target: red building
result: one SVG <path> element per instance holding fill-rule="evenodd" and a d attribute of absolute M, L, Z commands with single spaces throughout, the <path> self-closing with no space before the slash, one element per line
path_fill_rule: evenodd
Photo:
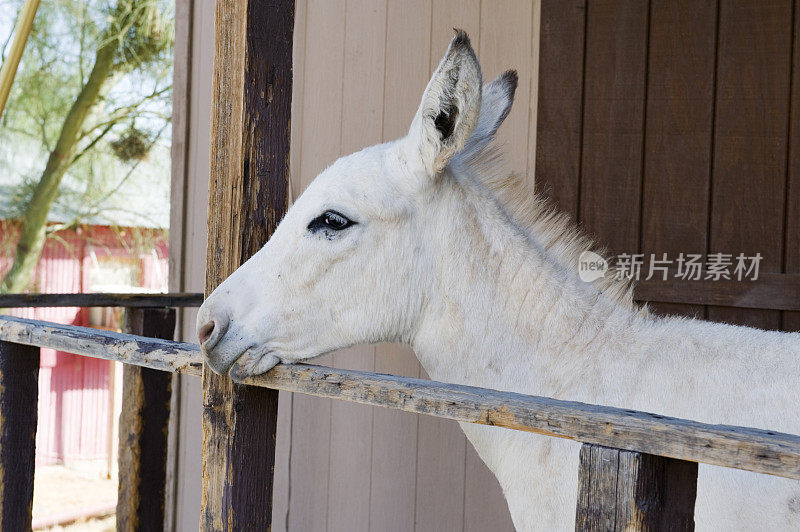
<path fill-rule="evenodd" d="M 36 443 L 36 464 L 71 463 L 82 461 L 108 461 L 115 456 L 117 406 L 121 389 L 120 371 L 109 361 L 87 358 L 42 348 L 39 379 L 38 425 Z M 33 292 L 52 293 L 166 291 L 168 277 L 167 236 L 164 230 L 145 228 L 115 228 L 99 225 L 84 225 L 75 230 L 58 231 L 57 238 L 49 238 L 37 267 Z M 68 324 L 120 329 L 122 316 L 119 309 L 70 308 L 42 308 L 10 309 L 8 313 L 19 316 Z M 0 220 L 0 243 L 6 247 L 0 255 L 0 277 L 10 268 L 18 223 Z"/>

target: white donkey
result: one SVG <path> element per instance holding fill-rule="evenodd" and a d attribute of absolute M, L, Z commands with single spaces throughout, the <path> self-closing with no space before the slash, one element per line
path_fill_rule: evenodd
<path fill-rule="evenodd" d="M 237 379 L 265 372 L 278 363 L 293 363 L 359 343 L 398 341 L 410 345 L 433 380 L 635 409 L 711 423 L 742 425 L 800 434 L 800 334 L 770 332 L 688 319 L 655 317 L 633 304 L 628 287 L 607 278 L 586 284 L 577 275 L 577 256 L 591 244 L 563 216 L 545 208 L 500 171 L 490 141 L 511 108 L 517 78 L 512 70 L 482 88 L 481 70 L 466 34 L 457 32 L 425 91 L 407 136 L 339 159 L 319 175 L 288 212 L 268 243 L 211 294 L 198 315 L 198 336 L 210 368 Z M 566 530 L 574 528 L 579 443 L 494 427 L 462 424 L 462 429 L 501 484 L 518 530 Z M 700 466 L 696 514 L 698 530 L 800 530 L 800 482 L 717 467 Z"/>

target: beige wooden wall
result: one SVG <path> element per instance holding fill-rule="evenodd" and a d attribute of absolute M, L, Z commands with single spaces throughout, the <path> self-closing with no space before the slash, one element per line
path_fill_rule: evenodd
<path fill-rule="evenodd" d="M 397 138 L 406 132 L 424 89 L 456 26 L 468 31 L 483 67 L 487 82 L 508 68 L 516 68 L 521 76 L 514 107 L 499 136 L 508 148 L 510 166 L 520 175 L 532 176 L 534 163 L 539 1 L 526 0 L 297 0 L 291 166 L 294 197 L 335 158 L 369 145 Z M 301 531 L 513 530 L 500 489 L 455 422 L 299 395 L 282 394 L 280 404 L 273 529 Z M 173 227 L 183 227 L 173 233 L 174 266 L 172 290 L 203 291 L 209 126 L 213 47 L 213 0 L 196 0 L 185 32 L 179 25 L 177 39 L 191 32 L 185 71 L 189 83 L 184 158 L 175 164 Z M 200 504 L 201 392 L 199 380 L 185 378 L 179 383 L 174 508 L 176 530 L 196 530 Z M 416 377 L 425 375 L 412 353 L 402 346 L 361 346 L 324 357 L 319 363 Z M 184 339 L 192 340 L 194 313 L 188 312 L 182 321 Z M 179 77 L 181 57 L 175 58 Z"/>

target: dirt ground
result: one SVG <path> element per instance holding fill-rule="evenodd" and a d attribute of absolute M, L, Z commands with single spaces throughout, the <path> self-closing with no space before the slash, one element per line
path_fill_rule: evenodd
<path fill-rule="evenodd" d="M 94 508 L 111 507 L 115 505 L 117 494 L 117 478 L 107 478 L 100 469 L 85 468 L 77 469 L 57 465 L 37 467 L 35 472 L 33 514 L 34 524 L 38 520 L 58 515 L 63 515 L 85 508 Z M 41 530 L 80 532 L 106 532 L 115 530 L 115 520 L 113 514 L 94 519 L 84 519 L 68 525 L 36 529 Z"/>

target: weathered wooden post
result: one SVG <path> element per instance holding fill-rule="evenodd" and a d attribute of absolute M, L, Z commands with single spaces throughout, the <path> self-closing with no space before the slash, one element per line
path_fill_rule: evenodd
<path fill-rule="evenodd" d="M 0 530 L 31 530 L 32 520 L 33 487 L 35 460 L 35 444 L 37 419 L 39 348 L 0 341 Z"/>
<path fill-rule="evenodd" d="M 694 531 L 694 509 L 697 481 L 697 463 L 594 445 L 584 444 L 580 450 L 579 487 L 575 531 L 611 532 L 616 531 Z"/>
<path fill-rule="evenodd" d="M 218 0 L 216 4 L 216 43 L 211 140 L 206 287 L 206 295 L 262 246 L 277 226 L 288 205 L 290 122 L 292 83 L 292 50 L 295 1 Z M 227 378 L 221 378 L 205 367 L 203 374 L 204 402 L 203 427 L 203 489 L 200 525 L 203 530 L 266 530 L 270 526 L 278 392 L 268 389 L 235 385 Z"/>
<path fill-rule="evenodd" d="M 148 530 L 160 530 L 164 527 L 168 429 L 169 425 L 172 373 L 131 365 L 125 365 L 123 376 L 123 394 L 122 411 L 120 417 L 118 462 L 119 466 L 118 497 L 116 515 L 117 529 L 121 531 Z M 130 333 L 149 337 L 173 340 L 177 312 L 172 308 L 127 308 L 125 318 L 125 330 Z"/>

